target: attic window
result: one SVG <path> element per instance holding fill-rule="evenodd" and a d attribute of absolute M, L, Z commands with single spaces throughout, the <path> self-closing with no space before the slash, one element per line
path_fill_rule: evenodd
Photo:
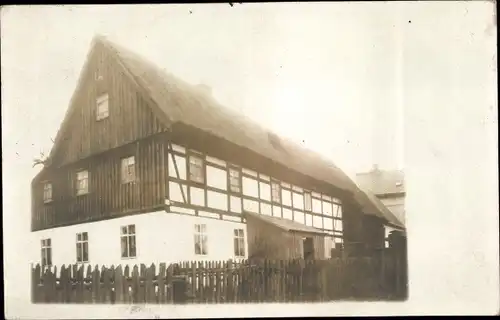
<path fill-rule="evenodd" d="M 96 114 L 97 120 L 101 120 L 107 118 L 109 115 L 109 97 L 107 93 L 100 95 L 96 100 L 96 106 L 97 110 Z"/>

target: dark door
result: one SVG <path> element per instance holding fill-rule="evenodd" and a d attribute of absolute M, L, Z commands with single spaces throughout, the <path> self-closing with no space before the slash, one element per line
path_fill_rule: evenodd
<path fill-rule="evenodd" d="M 304 259 L 314 259 L 314 247 L 313 238 L 311 237 L 305 237 L 307 238 L 303 238 L 303 253 Z"/>

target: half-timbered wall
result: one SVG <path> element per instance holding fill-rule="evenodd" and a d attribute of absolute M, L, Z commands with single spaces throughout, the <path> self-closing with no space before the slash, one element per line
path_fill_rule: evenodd
<path fill-rule="evenodd" d="M 340 240 L 343 234 L 342 213 L 342 206 L 340 200 L 331 196 L 305 189 L 277 179 L 203 153 L 174 144 L 168 158 L 169 186 L 169 200 L 174 201 L 174 206 L 202 210 L 208 210 L 225 215 L 239 216 L 244 211 L 278 217 L 291 220 L 323 230 Z M 190 157 L 195 157 L 203 160 L 203 166 L 205 174 L 205 184 L 189 179 Z M 230 170 L 235 170 L 239 175 L 239 190 L 232 190 L 230 186 Z M 279 189 L 277 198 L 273 199 L 271 188 L 272 183 Z M 304 195 L 310 200 L 308 205 Z"/>
<path fill-rule="evenodd" d="M 108 218 L 162 208 L 167 204 L 171 211 L 233 221 L 243 221 L 240 214 L 245 211 L 289 219 L 323 230 L 340 241 L 343 234 L 342 207 L 339 199 L 294 185 L 203 153 L 174 144 L 169 144 L 167 134 L 159 134 L 53 170 L 49 170 L 39 179 L 40 183 L 33 186 L 33 197 L 34 205 L 33 230 Z M 122 183 L 121 178 L 121 159 L 131 156 L 135 156 L 136 180 L 130 183 Z M 89 193 L 82 195 L 75 195 L 75 182 L 76 172 L 82 169 L 89 171 Z M 203 167 L 203 182 L 190 180 L 189 156 L 201 159 Z M 53 202 L 43 203 L 43 181 L 52 183 Z M 238 173 L 238 190 L 232 190 L 229 169 Z M 272 197 L 272 184 L 279 189 L 277 199 Z"/>

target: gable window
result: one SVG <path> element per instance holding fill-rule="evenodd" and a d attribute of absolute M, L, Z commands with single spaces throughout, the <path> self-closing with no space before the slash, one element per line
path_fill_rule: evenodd
<path fill-rule="evenodd" d="M 236 257 L 244 257 L 245 255 L 245 247 L 244 234 L 244 230 L 242 229 L 234 229 L 234 253 Z"/>
<path fill-rule="evenodd" d="M 76 251 L 77 255 L 77 262 L 82 263 L 87 262 L 89 261 L 88 256 L 88 234 L 87 232 L 83 232 L 81 233 L 77 233 Z"/>
<path fill-rule="evenodd" d="M 124 258 L 132 258 L 136 257 L 136 236 L 135 225 L 129 225 L 121 227 L 121 257 Z"/>
<path fill-rule="evenodd" d="M 204 183 L 204 174 L 203 161 L 201 158 L 194 156 L 190 155 L 189 158 L 189 177 L 191 181 L 194 181 L 200 183 Z"/>
<path fill-rule="evenodd" d="M 51 239 L 49 238 L 41 240 L 41 251 L 42 267 L 51 266 L 52 264 L 52 259 L 51 254 L 52 256 L 51 247 Z"/>
<path fill-rule="evenodd" d="M 234 192 L 241 192 L 241 178 L 240 173 L 238 170 L 229 168 L 229 172 L 230 186 L 230 190 Z"/>
<path fill-rule="evenodd" d="M 44 203 L 51 202 L 52 200 L 52 184 L 49 182 L 45 182 L 43 186 L 43 197 Z"/>
<path fill-rule="evenodd" d="M 309 192 L 304 192 L 304 210 L 307 211 L 311 211 L 312 209 L 312 200 L 311 193 Z"/>
<path fill-rule="evenodd" d="M 208 255 L 207 240 L 206 225 L 204 224 L 196 224 L 195 227 L 195 254 L 198 255 Z"/>
<path fill-rule="evenodd" d="M 107 118 L 109 115 L 109 97 L 107 93 L 99 96 L 96 100 L 96 116 L 97 120 L 101 120 Z"/>
<path fill-rule="evenodd" d="M 275 181 L 274 181 L 272 182 L 271 183 L 271 193 L 272 201 L 277 203 L 281 202 L 281 188 L 279 183 Z"/>
<path fill-rule="evenodd" d="M 122 183 L 129 183 L 135 181 L 135 160 L 134 156 L 130 156 L 132 157 L 123 158 L 121 162 L 121 177 Z"/>
<path fill-rule="evenodd" d="M 78 195 L 87 194 L 88 192 L 88 182 L 89 178 L 88 171 L 86 170 L 82 170 L 77 172 L 76 177 L 76 194 Z"/>

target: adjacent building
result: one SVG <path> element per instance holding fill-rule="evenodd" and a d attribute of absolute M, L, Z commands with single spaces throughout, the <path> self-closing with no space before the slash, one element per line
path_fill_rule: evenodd
<path fill-rule="evenodd" d="M 379 200 L 381 204 L 387 208 L 394 217 L 392 219 L 397 229 L 403 229 L 406 223 L 405 214 L 405 197 L 406 195 L 404 179 L 404 172 L 401 170 L 380 170 L 378 166 L 375 165 L 371 171 L 364 173 L 360 173 L 356 175 L 356 182 L 365 192 L 370 197 L 376 202 L 375 198 Z M 391 227 L 388 227 L 386 231 L 386 237 L 390 231 L 395 230 Z"/>
<path fill-rule="evenodd" d="M 169 262 L 184 260 L 216 260 L 249 258 L 256 252 L 255 235 L 262 235 L 265 243 L 271 241 L 273 232 L 262 232 L 266 227 L 282 232 L 292 245 L 283 240 L 277 250 L 289 252 L 283 257 L 328 258 L 331 247 L 352 244 L 379 247 L 384 243 L 384 226 L 389 222 L 386 214 L 340 170 L 330 162 L 292 142 L 275 134 L 229 108 L 219 105 L 206 88 L 188 84 L 126 49 L 102 37 L 95 37 L 77 85 L 45 166 L 31 184 L 32 202 L 31 228 L 34 244 L 32 262 L 40 262 L 44 265 L 81 264 L 106 265 Z"/>

